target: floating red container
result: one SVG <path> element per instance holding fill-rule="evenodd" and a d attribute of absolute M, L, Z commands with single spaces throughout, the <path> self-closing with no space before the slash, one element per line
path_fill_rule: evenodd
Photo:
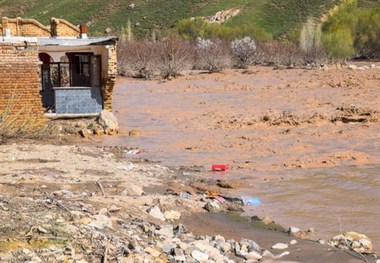
<path fill-rule="evenodd" d="M 214 171 L 225 171 L 230 169 L 229 165 L 227 164 L 213 164 L 211 170 Z"/>

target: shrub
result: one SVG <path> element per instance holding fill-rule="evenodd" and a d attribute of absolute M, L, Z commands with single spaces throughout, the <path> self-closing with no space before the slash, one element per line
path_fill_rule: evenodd
<path fill-rule="evenodd" d="M 245 37 L 242 39 L 235 39 L 231 44 L 232 51 L 234 55 L 237 59 L 237 66 L 240 68 L 245 68 L 248 64 L 252 64 L 256 55 L 258 54 L 255 41 L 249 37 Z"/>
<path fill-rule="evenodd" d="M 226 68 L 230 67 L 232 64 L 232 60 L 230 47 L 228 42 L 217 39 L 212 40 L 208 39 L 198 38 L 196 42 L 196 63 L 195 68 L 207 70 L 211 72 L 217 72 L 222 71 Z"/>
<path fill-rule="evenodd" d="M 348 58 L 352 56 L 354 52 L 353 41 L 353 39 L 351 31 L 349 28 L 342 28 L 340 29 L 330 33 L 324 34 L 323 39 L 323 44 L 325 48 L 328 52 L 328 56 L 332 58 L 339 59 L 344 59 Z"/>
<path fill-rule="evenodd" d="M 201 17 L 195 17 L 197 18 L 183 19 L 177 24 L 176 29 L 179 35 L 184 38 L 188 40 L 196 40 L 198 37 L 208 39 L 213 39 L 232 40 L 236 38 L 242 38 L 246 36 L 263 41 L 268 41 L 272 39 L 272 35 L 256 25 L 253 24 L 236 27 L 231 27 L 223 24 L 209 23 Z"/>
<path fill-rule="evenodd" d="M 189 42 L 182 39 L 177 35 L 172 34 L 166 38 L 162 40 L 159 44 L 157 65 L 160 71 L 163 78 L 169 78 L 179 76 L 181 71 L 187 69 L 191 67 L 194 55 L 193 46 Z"/>
<path fill-rule="evenodd" d="M 380 58 L 380 5 L 373 9 L 362 9 L 358 11 L 358 21 L 356 27 L 354 45 L 358 54 L 370 58 Z"/>
<path fill-rule="evenodd" d="M 0 112 L 0 144 L 3 139 L 13 137 L 17 137 L 22 136 L 28 133 L 30 134 L 33 132 L 39 132 L 39 129 L 36 129 L 33 119 L 29 118 L 21 117 L 21 115 L 28 113 L 26 109 L 22 108 L 20 109 L 16 109 L 16 105 L 18 104 L 17 100 L 20 99 L 18 95 L 12 94 L 12 95 L 3 106 Z"/>
<path fill-rule="evenodd" d="M 302 51 L 299 47 L 292 43 L 288 42 L 280 42 L 276 41 L 276 42 L 258 44 L 257 49 L 259 54 L 263 54 L 261 60 L 262 63 L 269 64 L 291 66 L 304 65 L 304 56 Z"/>
<path fill-rule="evenodd" d="M 144 40 L 133 40 L 131 41 L 121 40 L 118 46 L 118 63 L 119 73 L 125 75 L 127 70 L 137 71 L 137 75 L 134 76 L 149 79 L 153 74 L 156 68 L 158 57 L 157 53 L 159 48 L 157 44 L 153 42 Z"/>
<path fill-rule="evenodd" d="M 379 31 L 380 23 L 380 4 L 378 4 L 372 8 L 367 8 L 357 7 L 357 0 L 346 0 L 339 7 L 335 13 L 331 13 L 327 20 L 323 26 L 323 43 L 328 54 L 333 58 L 347 58 L 353 55 L 360 56 L 364 56 L 370 58 L 380 58 L 380 35 Z"/>
<path fill-rule="evenodd" d="M 322 47 L 321 38 L 321 23 L 317 22 L 312 18 L 308 18 L 307 22 L 303 26 L 300 33 L 300 47 L 304 54 L 304 64 L 319 64 L 320 60 L 324 58 L 324 52 Z"/>

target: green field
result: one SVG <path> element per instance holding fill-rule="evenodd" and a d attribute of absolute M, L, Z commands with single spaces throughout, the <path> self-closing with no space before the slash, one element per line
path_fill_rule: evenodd
<path fill-rule="evenodd" d="M 102 34 L 107 27 L 111 28 L 115 34 L 119 33 L 123 27 L 127 26 L 127 19 L 131 20 L 133 34 L 141 37 L 148 36 L 153 29 L 162 30 L 174 27 L 179 20 L 196 16 L 212 15 L 219 11 L 238 7 L 241 11 L 239 15 L 228 21 L 227 26 L 238 27 L 242 25 L 254 24 L 276 37 L 285 34 L 291 30 L 297 30 L 302 22 L 310 16 L 319 17 L 328 10 L 341 1 L 339 0 L 208 0 L 204 1 L 198 0 L 111 0 L 107 1 L 101 0 L 85 0 L 81 1 L 67 0 L 0 0 L 0 16 L 34 18 L 48 25 L 50 17 L 63 18 L 75 24 L 88 23 L 91 35 Z M 363 0 L 359 3 L 364 6 L 369 6 L 379 3 L 379 0 Z M 130 11 L 127 5 L 134 3 L 134 8 Z"/>

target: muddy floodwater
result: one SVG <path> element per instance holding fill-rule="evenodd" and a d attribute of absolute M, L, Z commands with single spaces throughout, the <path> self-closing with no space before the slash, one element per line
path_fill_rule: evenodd
<path fill-rule="evenodd" d="M 376 252 L 380 250 L 380 68 L 360 70 L 336 69 L 325 70 L 273 70 L 269 68 L 254 67 L 247 71 L 228 71 L 224 73 L 206 74 L 194 72 L 170 81 L 152 80 L 148 81 L 125 78 L 118 79 L 114 94 L 114 109 L 123 132 L 119 136 L 106 138 L 102 144 L 138 147 L 142 152 L 138 157 L 162 162 L 164 165 L 189 167 L 184 176 L 202 176 L 208 178 L 222 178 L 240 183 L 240 187 L 230 191 L 237 196 L 246 195 L 259 197 L 262 203 L 259 207 L 247 209 L 246 214 L 268 215 L 283 226 L 294 226 L 304 229 L 315 228 L 315 238 L 327 239 L 343 231 L 354 231 L 366 234 L 373 240 Z M 232 170 L 219 173 L 210 172 L 211 164 L 230 164 Z M 127 136 L 132 129 L 137 136 Z M 191 167 L 202 172 L 191 172 Z"/>

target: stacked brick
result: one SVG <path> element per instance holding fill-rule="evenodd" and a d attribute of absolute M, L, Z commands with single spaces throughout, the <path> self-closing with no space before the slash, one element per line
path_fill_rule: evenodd
<path fill-rule="evenodd" d="M 103 80 L 104 85 L 103 88 L 103 94 L 104 108 L 107 112 L 108 111 L 112 112 L 112 95 L 114 86 L 116 81 L 117 71 L 117 64 L 116 47 L 116 43 L 114 46 L 110 46 L 107 50 L 108 50 L 108 67 L 107 78 Z"/>
<path fill-rule="evenodd" d="M 11 19 L 4 17 L 2 19 L 2 31 L 6 28 L 10 29 L 11 36 L 15 36 L 40 37 L 49 37 L 50 35 L 50 28 L 33 19 L 25 19 L 17 18 Z M 5 32 L 2 32 L 1 31 L 2 35 L 5 35 Z"/>
<path fill-rule="evenodd" d="M 80 35 L 80 31 L 79 27 L 75 26 L 67 21 L 63 19 L 59 19 L 53 18 L 51 20 L 51 36 L 54 37 L 62 37 L 60 36 L 69 37 L 77 37 Z"/>
<path fill-rule="evenodd" d="M 44 126 L 45 121 L 41 99 L 39 92 L 40 83 L 39 68 L 40 63 L 38 57 L 38 47 L 37 43 L 7 43 L 0 42 L 0 102 L 0 113 L 8 112 L 6 116 L 15 116 L 15 120 L 9 125 L 16 126 L 24 125 L 27 130 L 32 130 Z"/>
<path fill-rule="evenodd" d="M 46 26 L 37 21 L 33 19 L 12 18 L 2 17 L 2 24 L 0 27 L 0 34 L 4 36 L 6 28 L 10 30 L 11 36 L 32 37 L 79 37 L 80 33 L 80 29 L 76 26 L 63 19 L 52 18 L 50 22 L 50 26 Z"/>

